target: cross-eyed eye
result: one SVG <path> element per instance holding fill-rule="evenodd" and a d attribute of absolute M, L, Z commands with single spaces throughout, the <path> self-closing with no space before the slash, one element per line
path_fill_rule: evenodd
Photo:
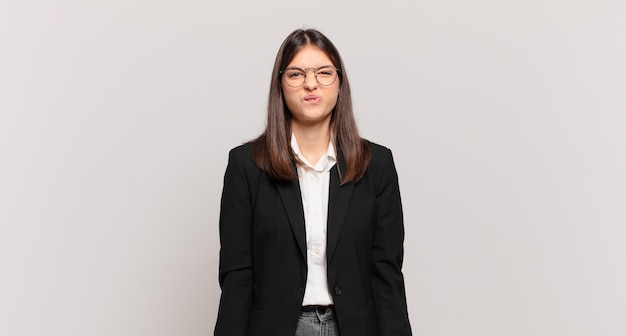
<path fill-rule="evenodd" d="M 316 73 L 319 76 L 327 77 L 331 77 L 335 75 L 335 69 L 331 67 L 324 67 L 319 69 L 318 69 Z"/>
<path fill-rule="evenodd" d="M 287 70 L 285 74 L 287 78 L 291 78 L 296 79 L 300 78 L 304 76 L 304 74 L 302 71 L 296 70 Z"/>

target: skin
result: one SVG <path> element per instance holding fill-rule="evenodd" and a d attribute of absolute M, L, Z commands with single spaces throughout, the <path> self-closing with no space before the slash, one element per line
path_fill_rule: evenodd
<path fill-rule="evenodd" d="M 315 165 L 322 155 L 326 153 L 330 139 L 330 123 L 332 112 L 337 102 L 340 84 L 339 78 L 329 86 L 323 86 L 318 83 L 312 70 L 308 70 L 305 82 L 302 86 L 295 88 L 289 86 L 283 81 L 282 85 L 283 95 L 286 105 L 292 116 L 292 129 L 302 153 L 308 161 Z M 325 52 L 314 46 L 306 46 L 296 54 L 288 66 L 293 66 L 301 68 L 316 68 L 326 65 L 334 65 Z"/>

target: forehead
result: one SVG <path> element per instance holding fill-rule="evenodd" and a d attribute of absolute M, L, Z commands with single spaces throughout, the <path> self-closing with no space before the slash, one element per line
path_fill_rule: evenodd
<path fill-rule="evenodd" d="M 304 68 L 316 68 L 323 65 L 333 65 L 332 61 L 326 53 L 318 47 L 310 45 L 307 45 L 300 50 L 296 53 L 291 61 L 287 66 L 294 66 Z"/>

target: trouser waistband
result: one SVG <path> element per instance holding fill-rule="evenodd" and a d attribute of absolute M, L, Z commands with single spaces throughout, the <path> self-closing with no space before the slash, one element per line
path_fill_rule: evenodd
<path fill-rule="evenodd" d="M 328 306 L 308 305 L 306 306 L 302 306 L 302 312 L 316 312 L 320 314 L 328 313 L 329 312 L 334 310 L 334 306 L 332 305 Z"/>

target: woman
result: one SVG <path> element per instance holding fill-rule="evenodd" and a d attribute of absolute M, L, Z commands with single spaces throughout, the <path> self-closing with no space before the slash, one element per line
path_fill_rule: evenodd
<path fill-rule="evenodd" d="M 215 333 L 220 336 L 267 335 L 293 336 L 326 335 L 357 336 L 411 335 L 402 272 L 404 228 L 397 176 L 391 153 L 388 149 L 360 138 L 353 115 L 349 84 L 340 55 L 330 40 L 316 30 L 296 30 L 285 39 L 278 52 L 271 79 L 266 130 L 256 140 L 231 150 L 225 175 L 220 218 L 220 255 L 219 280 L 222 291 Z"/>

